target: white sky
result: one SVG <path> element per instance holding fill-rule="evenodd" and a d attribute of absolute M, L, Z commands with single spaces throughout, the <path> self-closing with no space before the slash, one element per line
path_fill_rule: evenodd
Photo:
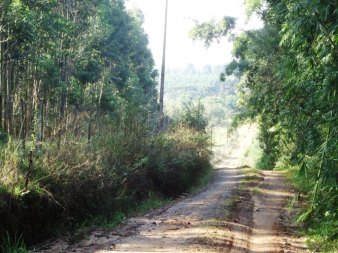
<path fill-rule="evenodd" d="M 225 16 L 232 16 L 237 18 L 237 31 L 245 30 L 261 27 L 261 22 L 257 17 L 253 17 L 246 25 L 244 10 L 244 0 L 169 0 L 168 17 L 167 46 L 166 63 L 167 67 L 183 67 L 190 63 L 196 66 L 201 67 L 207 64 L 211 65 L 228 63 L 231 59 L 232 44 L 225 39 L 218 44 L 216 43 L 206 50 L 201 42 L 193 42 L 189 37 L 189 31 L 194 25 L 193 20 L 204 21 L 208 20 L 212 18 L 220 19 Z M 149 45 L 154 57 L 158 69 L 162 60 L 162 52 L 164 21 L 165 0 L 127 0 L 126 3 L 127 8 L 137 7 L 141 9 L 145 17 L 144 28 L 149 37 L 150 45 Z"/>

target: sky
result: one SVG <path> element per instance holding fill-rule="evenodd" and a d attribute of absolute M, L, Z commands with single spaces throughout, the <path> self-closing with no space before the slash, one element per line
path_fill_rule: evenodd
<path fill-rule="evenodd" d="M 169 0 L 168 13 L 167 47 L 166 56 L 166 66 L 170 68 L 183 67 L 189 64 L 193 64 L 197 67 L 202 67 L 208 64 L 213 65 L 223 65 L 231 61 L 231 57 L 232 43 L 225 38 L 218 43 L 215 43 L 206 50 L 202 42 L 194 42 L 189 36 L 189 32 L 194 25 L 194 20 L 202 22 L 214 18 L 218 20 L 225 16 L 232 16 L 237 18 L 237 22 L 236 33 L 253 28 L 258 28 L 262 26 L 262 22 L 255 16 L 250 19 L 247 24 L 246 20 L 244 4 L 244 0 Z M 127 0 L 126 3 L 127 8 L 132 8 L 137 7 L 143 12 L 145 20 L 144 28 L 149 37 L 149 46 L 153 54 L 155 61 L 156 67 L 159 68 L 162 60 L 162 55 L 164 26 L 165 0 Z"/>

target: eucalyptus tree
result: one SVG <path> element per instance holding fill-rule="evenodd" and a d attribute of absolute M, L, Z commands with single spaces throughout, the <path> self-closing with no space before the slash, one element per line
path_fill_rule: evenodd
<path fill-rule="evenodd" d="M 87 132 L 88 138 L 96 132 L 95 128 L 101 126 L 101 120 L 107 116 L 119 111 L 119 100 L 124 99 L 127 103 L 138 100 L 146 106 L 151 105 L 152 109 L 157 95 L 155 85 L 156 74 L 151 53 L 147 47 L 148 41 L 142 27 L 142 14 L 128 13 L 123 0 L 73 1 L 66 0 L 62 1 L 6 1 L 0 3 L 1 12 L 0 21 L 0 122 L 3 132 L 14 137 L 20 137 L 24 147 L 26 140 L 32 140 L 38 149 L 46 138 L 51 141 L 56 140 L 59 146 L 71 135 Z"/>

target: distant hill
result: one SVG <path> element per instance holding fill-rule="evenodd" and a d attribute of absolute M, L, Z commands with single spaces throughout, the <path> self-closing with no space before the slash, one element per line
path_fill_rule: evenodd
<path fill-rule="evenodd" d="M 237 100 L 236 87 L 239 81 L 236 77 L 230 77 L 224 82 L 220 81 L 220 75 L 225 67 L 220 65 L 214 66 L 207 65 L 202 68 L 197 68 L 191 64 L 183 68 L 170 68 L 166 70 L 165 97 L 165 109 L 169 116 L 174 117 L 177 110 L 179 108 L 190 102 L 195 102 L 200 101 L 204 105 L 206 114 L 209 119 L 209 125 L 214 126 L 229 125 L 230 122 L 233 115 L 237 110 L 236 105 Z"/>

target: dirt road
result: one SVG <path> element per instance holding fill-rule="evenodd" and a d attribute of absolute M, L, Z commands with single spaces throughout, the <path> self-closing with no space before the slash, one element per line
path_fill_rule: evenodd
<path fill-rule="evenodd" d="M 247 132 L 242 132 L 242 136 L 230 156 L 222 160 L 216 167 L 213 180 L 203 192 L 178 200 L 169 207 L 151 212 L 145 216 L 131 219 L 126 224 L 108 232 L 99 230 L 92 232 L 88 239 L 83 241 L 77 245 L 69 245 L 61 240 L 38 252 L 91 252 L 102 253 L 125 252 L 248 252 L 254 253 L 263 252 L 277 252 L 306 252 L 303 239 L 295 236 L 289 221 L 289 216 L 286 206 L 291 195 L 290 190 L 286 185 L 281 174 L 276 172 L 263 172 L 252 181 L 246 184 L 242 182 L 249 178 L 245 175 L 246 169 L 241 167 L 240 159 L 253 138 L 253 133 Z"/>

